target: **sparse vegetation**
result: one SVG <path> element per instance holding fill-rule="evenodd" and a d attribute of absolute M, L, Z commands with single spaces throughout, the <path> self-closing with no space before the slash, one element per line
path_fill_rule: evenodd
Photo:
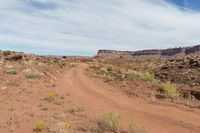
<path fill-rule="evenodd" d="M 6 73 L 10 75 L 16 75 L 17 73 L 18 72 L 14 69 L 9 69 Z"/>
<path fill-rule="evenodd" d="M 60 121 L 56 123 L 52 126 L 54 127 L 50 127 L 53 129 L 51 129 L 53 133 L 68 133 L 68 131 L 71 127 L 71 124 L 69 123 L 67 123 Z"/>
<path fill-rule="evenodd" d="M 148 81 L 153 82 L 155 79 L 155 75 L 154 74 L 149 72 L 144 72 L 146 73 L 143 73 L 142 79 Z"/>
<path fill-rule="evenodd" d="M 55 97 L 55 94 L 52 92 L 48 92 L 46 95 L 46 97 L 44 99 L 49 102 L 50 102 L 54 101 Z"/>
<path fill-rule="evenodd" d="M 68 120 L 65 124 L 65 129 L 70 129 L 71 128 L 71 124 Z"/>
<path fill-rule="evenodd" d="M 97 71 L 97 74 L 101 74 L 105 75 L 109 73 L 108 72 L 106 68 L 103 67 L 101 68 Z"/>
<path fill-rule="evenodd" d="M 9 80 L 11 81 L 7 81 L 6 84 L 8 86 L 19 86 L 17 81 L 15 80 Z"/>
<path fill-rule="evenodd" d="M 8 60 L 0 53 L 1 58 L 0 63 L 1 67 L 0 74 L 0 93 L 1 115 L 0 132 L 33 132 L 65 133 L 74 132 L 101 133 L 143 133 L 148 132 L 143 129 L 142 124 L 150 122 L 140 115 L 136 115 L 138 110 L 134 110 L 135 105 L 141 105 L 139 110 L 146 110 L 142 113 L 148 113 L 152 116 L 158 118 L 166 115 L 166 119 L 170 119 L 176 115 L 170 115 L 162 111 L 170 109 L 173 111 L 177 109 L 179 103 L 185 105 L 184 108 L 189 109 L 191 114 L 190 121 L 197 116 L 190 107 L 199 108 L 200 98 L 198 77 L 200 68 L 197 65 L 199 58 L 189 62 L 190 58 L 182 61 L 174 61 L 176 58 L 170 61 L 163 59 L 165 61 L 149 60 L 131 59 L 129 60 L 122 56 L 121 59 L 105 58 L 96 59 L 92 62 L 88 63 L 91 58 L 86 59 L 72 57 L 68 59 L 64 59 L 60 57 L 42 56 L 28 55 L 21 53 L 23 58 L 11 58 L 8 54 Z M 124 112 L 123 122 L 119 113 L 106 113 L 95 119 L 94 116 L 101 111 L 114 110 Z M 152 114 L 152 108 L 162 105 L 166 105 L 157 109 L 157 114 Z M 138 122 L 127 124 L 129 120 L 138 118 Z M 181 124 L 176 126 L 185 126 L 184 123 L 189 123 L 185 119 Z M 157 93 L 162 97 L 159 97 L 167 99 L 156 99 Z M 160 123 L 156 121 L 153 126 L 160 126 Z M 134 116 L 126 113 L 133 110 Z M 148 130 L 154 130 L 148 124 L 147 126 Z M 187 114 L 187 110 L 181 110 L 183 114 Z M 148 106 L 149 101 L 155 103 Z M 181 117 L 177 117 L 177 121 L 181 121 Z M 173 132 L 173 126 L 172 129 L 166 129 Z M 170 100 L 172 104 L 177 106 L 171 106 Z M 171 124 L 168 120 L 166 124 Z M 194 88 L 189 86 L 191 83 Z M 132 103 L 127 105 L 123 103 Z M 125 125 L 121 126 L 124 121 Z M 87 71 L 83 70 L 87 67 Z M 86 66 L 91 65 L 91 67 Z"/>
<path fill-rule="evenodd" d="M 23 73 L 24 77 L 31 79 L 33 79 L 40 78 L 42 74 L 38 72 L 25 72 Z"/>
<path fill-rule="evenodd" d="M 145 73 L 133 70 L 129 70 L 124 72 L 125 76 L 131 77 L 135 77 L 146 81 L 150 81 L 151 82 L 155 80 L 155 77 L 153 73 L 147 72 L 143 72 Z"/>
<path fill-rule="evenodd" d="M 177 88 L 176 90 L 176 85 L 171 83 L 172 82 L 168 82 L 163 85 L 163 89 L 162 90 L 165 96 L 169 98 L 173 98 L 172 99 L 177 97 L 178 95 Z"/>
<path fill-rule="evenodd" d="M 142 80 L 152 82 L 156 80 L 155 77 L 156 76 L 152 73 L 145 71 L 147 72 L 142 72 L 134 70 L 132 70 L 128 69 L 128 70 L 117 68 L 114 69 L 112 66 L 105 67 L 101 67 L 97 66 L 98 67 L 91 67 L 97 70 L 96 71 L 97 74 L 106 75 L 117 77 L 118 77 L 120 74 L 122 78 L 128 77 L 141 79 Z"/>
<path fill-rule="evenodd" d="M 45 122 L 41 120 L 42 121 L 37 121 L 36 124 L 36 128 L 35 126 L 34 131 L 38 132 L 42 132 L 46 127 L 46 126 Z"/>
<path fill-rule="evenodd" d="M 137 125 L 133 123 L 132 122 L 129 126 L 129 133 L 137 133 Z"/>
<path fill-rule="evenodd" d="M 64 98 L 63 94 L 61 97 L 60 95 L 60 99 L 64 99 Z"/>
<path fill-rule="evenodd" d="M 122 121 L 121 120 L 121 116 L 119 114 L 111 112 L 112 113 L 107 113 L 103 114 L 101 119 L 96 120 L 96 125 L 92 127 L 95 129 L 91 129 L 95 131 L 93 132 L 98 132 L 102 133 L 107 131 L 116 132 L 114 133 L 119 133 L 121 130 Z"/>
<path fill-rule="evenodd" d="M 69 110 L 68 112 L 72 114 L 77 114 L 77 113 L 85 111 L 82 107 L 76 106 L 78 107 L 75 107 Z"/>

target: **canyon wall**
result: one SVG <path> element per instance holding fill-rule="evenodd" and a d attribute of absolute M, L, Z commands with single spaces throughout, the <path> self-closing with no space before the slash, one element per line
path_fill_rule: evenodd
<path fill-rule="evenodd" d="M 133 51 L 124 51 L 108 50 L 100 50 L 99 49 L 98 54 L 128 54 L 134 56 L 152 56 L 150 55 L 155 56 L 167 56 L 182 55 L 186 55 L 198 53 L 200 52 L 200 45 L 195 45 L 197 46 L 189 47 L 181 47 L 177 48 L 163 49 L 155 49 L 149 50 Z"/>

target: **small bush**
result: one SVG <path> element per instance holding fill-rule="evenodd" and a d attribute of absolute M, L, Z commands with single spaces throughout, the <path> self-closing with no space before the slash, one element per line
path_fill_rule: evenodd
<path fill-rule="evenodd" d="M 125 74 L 127 72 L 123 69 L 119 69 L 119 73 L 121 74 Z"/>
<path fill-rule="evenodd" d="M 75 107 L 73 108 L 68 111 L 68 112 L 72 114 L 75 114 L 86 111 L 81 107 Z"/>
<path fill-rule="evenodd" d="M 147 72 L 146 72 L 142 74 L 142 79 L 148 81 L 152 82 L 156 79 L 155 78 L 154 74 Z"/>
<path fill-rule="evenodd" d="M 112 113 L 107 113 L 103 114 L 102 118 L 100 118 L 102 119 L 98 121 L 98 129 L 101 131 L 107 131 L 116 132 L 120 132 L 121 128 L 121 116 L 119 114 L 111 112 Z"/>
<path fill-rule="evenodd" d="M 41 74 L 36 72 L 25 72 L 24 75 L 24 77 L 32 79 L 35 79 L 41 77 Z"/>
<path fill-rule="evenodd" d="M 145 72 L 145 73 L 132 70 L 127 70 L 129 71 L 124 72 L 126 76 L 130 77 L 134 77 L 147 81 L 153 82 L 155 79 L 155 78 L 154 74 L 153 74 L 149 72 Z"/>
<path fill-rule="evenodd" d="M 34 130 L 34 131 L 39 132 L 41 132 L 45 129 L 46 125 L 44 121 L 38 121 L 37 123 L 36 121 L 36 126 Z"/>
<path fill-rule="evenodd" d="M 9 86 L 19 86 L 17 81 L 15 80 L 10 80 L 6 82 L 6 85 Z"/>
<path fill-rule="evenodd" d="M 163 87 L 163 92 L 166 97 L 171 98 L 172 98 L 172 99 L 177 97 L 178 95 L 177 88 L 176 90 L 176 85 L 171 83 L 172 82 L 168 82 L 164 84 Z"/>
<path fill-rule="evenodd" d="M 137 126 L 133 123 L 132 122 L 129 126 L 129 133 L 136 133 L 137 131 Z"/>
<path fill-rule="evenodd" d="M 10 75 L 16 75 L 17 73 L 18 72 L 14 69 L 11 69 L 6 72 L 6 73 Z"/>
<path fill-rule="evenodd" d="M 55 97 L 55 94 L 52 92 L 48 92 L 46 95 L 45 100 L 49 102 L 50 102 L 54 101 Z"/>
<path fill-rule="evenodd" d="M 65 123 L 65 129 L 70 129 L 71 127 L 71 123 L 69 121 Z"/>
<path fill-rule="evenodd" d="M 97 74 L 104 74 L 104 75 L 108 73 L 107 69 L 103 67 L 101 68 L 97 71 Z"/>
<path fill-rule="evenodd" d="M 66 123 L 61 121 L 59 121 L 55 123 L 50 127 L 50 132 L 55 133 L 68 133 L 69 129 L 71 128 L 71 124 L 70 123 Z"/>
<path fill-rule="evenodd" d="M 113 69 L 110 65 L 108 68 L 107 66 L 107 71 L 109 72 L 113 71 Z"/>

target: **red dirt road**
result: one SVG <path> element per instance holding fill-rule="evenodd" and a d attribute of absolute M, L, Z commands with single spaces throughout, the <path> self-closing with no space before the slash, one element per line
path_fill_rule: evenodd
<path fill-rule="evenodd" d="M 152 104 L 144 102 L 140 100 L 135 100 L 131 99 L 119 90 L 103 82 L 102 80 L 87 76 L 85 73 L 86 64 L 79 64 L 77 67 L 73 68 L 65 73 L 64 78 L 58 81 L 59 86 L 66 90 L 70 93 L 72 102 L 84 107 L 88 113 L 91 118 L 97 115 L 101 114 L 105 112 L 111 112 L 111 111 L 120 113 L 123 117 L 123 122 L 125 127 L 129 124 L 127 123 L 135 122 L 139 127 L 143 127 L 148 133 L 200 133 L 200 110 L 190 109 L 186 107 L 176 105 L 174 106 L 166 104 Z"/>
<path fill-rule="evenodd" d="M 52 118 L 50 114 L 57 113 L 64 118 L 69 115 L 68 110 L 74 107 L 83 107 L 89 118 L 93 119 L 101 115 L 106 112 L 116 112 L 121 114 L 124 128 L 127 129 L 128 125 L 133 122 L 141 128 L 145 129 L 147 133 L 200 133 L 200 110 L 191 108 L 176 104 L 162 102 L 160 103 L 148 103 L 143 100 L 136 98 L 129 98 L 122 90 L 118 89 L 98 78 L 88 76 L 86 69 L 89 65 L 82 63 L 78 63 L 77 66 L 65 71 L 62 73 L 54 74 L 55 80 L 49 83 L 50 79 L 37 79 L 29 80 L 22 78 L 18 74 L 16 77 L 22 85 L 18 86 L 15 85 L 6 89 L 0 90 L 0 133 L 7 133 L 11 132 L 18 133 L 31 133 L 36 126 L 36 122 L 39 120 L 44 120 L 47 125 Z M 86 117 L 81 117 L 78 123 L 76 120 L 72 121 L 72 128 L 69 132 L 71 133 L 80 132 L 75 129 L 86 119 Z M 48 92 L 52 92 L 57 95 L 58 95 L 52 103 L 44 100 Z M 48 133 L 48 130 L 44 130 L 43 133 Z M 14 78 L 13 74 L 10 78 Z M 59 96 L 63 96 L 62 100 Z M 55 68 L 51 70 L 55 71 Z M 53 82 L 54 88 L 52 85 Z"/>

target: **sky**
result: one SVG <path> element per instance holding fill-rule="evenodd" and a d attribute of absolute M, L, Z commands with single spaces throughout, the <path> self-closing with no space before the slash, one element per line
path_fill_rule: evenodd
<path fill-rule="evenodd" d="M 127 50 L 136 50 L 160 48 L 165 48 L 189 46 L 200 44 L 200 0 L 0 0 L 0 50 L 12 50 L 45 55 L 94 55 L 100 49 Z"/>

